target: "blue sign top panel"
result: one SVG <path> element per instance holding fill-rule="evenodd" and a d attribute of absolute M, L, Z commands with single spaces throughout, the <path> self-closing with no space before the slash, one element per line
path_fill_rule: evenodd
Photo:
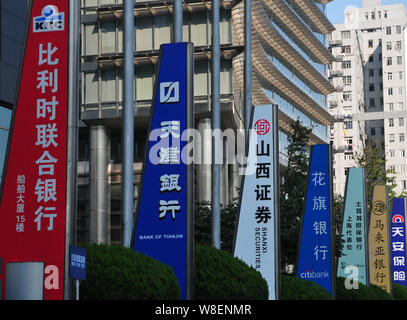
<path fill-rule="evenodd" d="M 342 252 L 342 256 L 339 258 L 337 276 L 346 278 L 349 274 L 346 268 L 352 265 L 358 267 L 358 278 L 359 282 L 366 285 L 367 283 L 367 267 L 366 220 L 366 214 L 364 170 L 363 168 L 350 168 L 348 172 L 347 179 L 342 230 L 342 239 L 345 241 Z"/>
<path fill-rule="evenodd" d="M 310 280 L 323 287 L 332 295 L 332 272 L 331 257 L 332 253 L 331 242 L 331 218 L 330 179 L 331 181 L 329 166 L 329 145 L 325 144 L 312 146 L 311 159 L 311 163 L 309 171 L 304 217 L 302 228 L 298 257 L 297 270 L 297 277 L 306 280 Z"/>
<path fill-rule="evenodd" d="M 138 251 L 171 266 L 179 281 L 183 300 L 185 299 L 186 291 L 186 248 L 187 204 L 187 167 L 182 158 L 182 151 L 186 144 L 182 139 L 182 134 L 187 127 L 187 114 L 186 110 L 187 102 L 187 71 L 186 67 L 187 47 L 186 42 L 162 45 L 160 68 L 155 94 L 153 115 L 152 115 L 147 157 L 144 166 L 144 175 L 135 232 L 133 243 L 133 249 Z"/>
<path fill-rule="evenodd" d="M 406 240 L 405 205 L 405 198 L 394 198 L 393 201 L 393 208 L 391 226 L 391 245 L 393 282 L 406 286 L 407 286 L 407 281 L 406 276 L 407 272 L 406 257 Z"/>
<path fill-rule="evenodd" d="M 75 279 L 86 280 L 86 249 L 70 245 L 69 248 L 69 275 L 70 277 Z"/>

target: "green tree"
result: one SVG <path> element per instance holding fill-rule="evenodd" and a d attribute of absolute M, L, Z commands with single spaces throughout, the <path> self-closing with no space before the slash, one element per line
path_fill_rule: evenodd
<path fill-rule="evenodd" d="M 373 192 L 373 187 L 376 185 L 383 184 L 388 186 L 389 196 L 389 205 L 391 204 L 392 200 L 396 195 L 394 189 L 396 187 L 394 183 L 395 181 L 394 171 L 386 168 L 386 158 L 383 145 L 375 139 L 367 139 L 363 152 L 354 154 L 353 156 L 359 166 L 365 168 L 366 182 L 366 195 L 368 212 L 370 212 L 370 208 Z"/>
<path fill-rule="evenodd" d="M 309 161 L 309 154 L 307 145 L 309 144 L 309 137 L 312 130 L 302 126 L 298 120 L 292 123 L 293 135 L 289 139 L 289 144 L 287 148 L 288 162 L 287 168 L 280 173 L 281 178 L 280 189 L 280 202 L 281 262 L 283 267 L 289 264 L 295 264 L 297 252 L 301 223 L 301 219 L 304 209 L 304 199 Z"/>
<path fill-rule="evenodd" d="M 221 207 L 221 249 L 233 254 L 233 246 L 238 210 L 239 198 L 234 198 L 232 202 L 229 205 Z M 195 242 L 202 245 L 211 245 L 212 234 L 211 230 L 212 226 L 212 221 L 211 202 L 200 202 L 195 204 L 194 221 L 195 231 Z"/>

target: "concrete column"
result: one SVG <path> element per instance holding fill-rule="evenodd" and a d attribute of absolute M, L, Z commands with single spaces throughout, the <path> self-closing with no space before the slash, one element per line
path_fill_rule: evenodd
<path fill-rule="evenodd" d="M 197 146 L 199 150 L 200 154 L 200 164 L 197 165 L 197 178 L 196 176 L 197 182 L 196 202 L 211 201 L 211 164 L 212 150 L 211 127 L 211 119 L 207 118 L 199 119 L 198 125 L 198 129 L 200 136 L 200 141 Z"/>
<path fill-rule="evenodd" d="M 110 241 L 109 233 L 110 227 L 110 190 L 108 169 L 108 165 L 110 161 L 110 129 L 101 125 L 92 125 L 90 128 L 90 155 L 89 164 L 90 177 L 89 181 L 90 189 L 90 222 L 89 239 L 90 243 L 109 243 Z"/>

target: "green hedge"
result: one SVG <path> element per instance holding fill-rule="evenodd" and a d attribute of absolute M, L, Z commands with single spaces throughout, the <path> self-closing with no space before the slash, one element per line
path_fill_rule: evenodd
<path fill-rule="evenodd" d="M 281 300 L 332 300 L 331 296 L 327 290 L 318 285 L 311 281 L 303 280 L 291 275 L 281 274 Z"/>
<path fill-rule="evenodd" d="M 128 300 L 132 299 L 141 300 L 180 299 L 181 295 L 180 287 L 177 279 L 172 269 L 166 265 L 149 257 L 122 246 L 95 245 L 86 246 L 87 252 L 87 279 L 80 284 L 80 298 L 84 300 Z"/>
<path fill-rule="evenodd" d="M 199 300 L 203 299 L 224 300 L 268 300 L 268 286 L 266 280 L 262 277 L 260 273 L 239 259 L 234 257 L 229 253 L 223 250 L 219 250 L 211 246 L 195 245 L 195 252 L 194 289 L 194 299 Z"/>
<path fill-rule="evenodd" d="M 399 300 L 407 300 L 407 287 L 399 284 L 397 283 L 393 283 L 393 295 L 394 299 Z"/>
<path fill-rule="evenodd" d="M 336 281 L 336 299 L 339 300 L 392 300 L 393 298 L 391 295 L 376 285 L 370 284 L 368 287 L 359 282 L 359 289 L 345 289 L 345 278 L 339 276 Z"/>
<path fill-rule="evenodd" d="M 163 299 L 174 300 L 180 299 L 180 287 L 172 268 L 156 260 L 127 248 L 117 246 L 97 245 L 86 246 L 87 250 L 87 279 L 81 282 L 80 289 L 80 299 L 85 300 L 159 300 Z M 209 246 L 195 245 L 194 299 L 215 299 L 234 300 L 238 299 L 251 300 L 268 300 L 268 287 L 266 282 L 257 271 L 225 251 Z"/>

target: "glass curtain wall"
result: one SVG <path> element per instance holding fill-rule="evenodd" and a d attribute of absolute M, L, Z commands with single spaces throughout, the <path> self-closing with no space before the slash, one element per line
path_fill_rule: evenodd
<path fill-rule="evenodd" d="M 10 125 L 11 121 L 12 111 L 3 107 L 0 104 L 0 183 L 1 183 L 3 175 L 4 166 L 5 160 L 5 156 L 7 151 L 7 147 Z"/>

